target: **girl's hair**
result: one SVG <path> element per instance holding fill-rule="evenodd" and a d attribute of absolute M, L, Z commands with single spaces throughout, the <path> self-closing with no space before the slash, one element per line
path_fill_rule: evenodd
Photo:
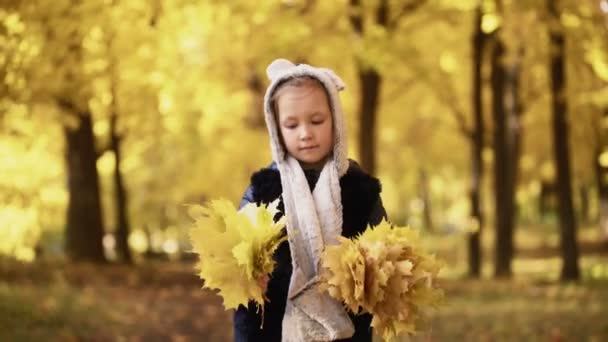
<path fill-rule="evenodd" d="M 290 87 L 316 86 L 322 89 L 325 93 L 329 108 L 333 111 L 330 99 L 330 95 L 325 87 L 321 82 L 321 81 L 314 77 L 306 75 L 301 76 L 296 76 L 287 78 L 278 83 L 273 94 L 272 95 L 270 101 L 271 107 L 274 113 L 275 119 L 278 123 L 278 111 L 277 102 L 282 93 L 283 89 Z"/>

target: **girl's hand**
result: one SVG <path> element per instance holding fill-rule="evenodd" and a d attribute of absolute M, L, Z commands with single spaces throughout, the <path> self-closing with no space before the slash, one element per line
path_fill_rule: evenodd
<path fill-rule="evenodd" d="M 265 294 L 267 290 L 268 280 L 269 282 L 269 277 L 267 274 L 260 278 L 258 278 L 258 284 L 262 290 L 262 292 L 264 295 L 264 297 L 266 297 Z"/>

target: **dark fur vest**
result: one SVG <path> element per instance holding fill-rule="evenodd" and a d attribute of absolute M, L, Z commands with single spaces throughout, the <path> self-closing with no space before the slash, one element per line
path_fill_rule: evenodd
<path fill-rule="evenodd" d="M 261 318 L 254 305 L 250 304 L 248 308 L 241 306 L 234 314 L 234 337 L 236 342 L 247 341 L 280 341 L 282 320 L 284 313 L 289 283 L 292 271 L 291 258 L 288 242 L 284 241 L 276 251 L 274 257 L 276 264 L 268 285 L 267 294 L 268 300 L 264 306 L 264 313 L 263 328 L 260 330 Z M 343 228 L 342 235 L 351 238 L 364 231 L 370 223 L 376 225 L 386 215 L 380 199 L 381 186 L 379 180 L 364 173 L 353 161 L 352 161 L 346 174 L 341 177 L 340 181 L 343 210 Z M 279 170 L 267 168 L 254 173 L 251 178 L 252 198 L 256 203 L 270 203 L 281 196 L 282 190 Z M 371 315 L 357 315 L 350 313 L 355 327 L 355 335 L 346 341 L 372 342 L 371 323 Z M 276 220 L 284 213 L 284 208 L 281 200 Z"/>
<path fill-rule="evenodd" d="M 370 217 L 378 208 L 381 186 L 379 180 L 366 174 L 356 164 L 352 163 L 347 172 L 347 173 L 341 177 L 340 181 L 343 210 L 343 236 L 352 237 L 364 230 L 370 222 Z M 275 169 L 262 169 L 252 175 L 251 180 L 253 191 L 253 198 L 256 203 L 262 203 L 266 204 L 271 202 L 280 196 L 282 192 L 281 180 L 279 171 Z M 284 213 L 282 200 L 279 206 L 280 213 Z"/>

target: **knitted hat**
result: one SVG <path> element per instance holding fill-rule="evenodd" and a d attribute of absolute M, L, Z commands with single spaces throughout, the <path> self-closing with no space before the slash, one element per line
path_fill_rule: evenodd
<path fill-rule="evenodd" d="M 276 59 L 267 68 L 267 75 L 271 82 L 267 89 L 264 100 L 265 120 L 269 131 L 272 156 L 274 161 L 279 164 L 285 160 L 287 152 L 281 143 L 279 137 L 278 127 L 272 103 L 272 98 L 278 87 L 285 81 L 289 79 L 305 76 L 312 77 L 318 80 L 323 86 L 329 96 L 329 101 L 333 119 L 334 139 L 333 155 L 338 169 L 338 173 L 341 177 L 348 170 L 346 127 L 342 108 L 338 92 L 344 89 L 344 83 L 332 70 L 325 68 L 315 67 L 305 64 L 296 65 L 285 59 Z"/>

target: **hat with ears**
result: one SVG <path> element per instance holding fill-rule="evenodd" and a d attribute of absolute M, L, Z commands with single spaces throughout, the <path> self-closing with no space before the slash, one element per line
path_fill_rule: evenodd
<path fill-rule="evenodd" d="M 333 156 L 339 176 L 345 175 L 349 165 L 347 157 L 347 141 L 346 126 L 343 112 L 338 92 L 344 89 L 345 85 L 341 78 L 336 75 L 331 69 L 320 67 L 316 67 L 306 64 L 295 64 L 285 59 L 280 58 L 273 61 L 267 68 L 266 72 L 270 82 L 264 98 L 264 104 L 265 118 L 270 137 L 270 143 L 273 160 L 278 164 L 282 163 L 286 159 L 286 152 L 280 141 L 277 122 L 272 103 L 272 98 L 274 93 L 281 84 L 288 79 L 308 76 L 318 80 L 324 87 L 329 97 L 329 101 L 332 114 L 334 135 L 334 141 Z"/>

